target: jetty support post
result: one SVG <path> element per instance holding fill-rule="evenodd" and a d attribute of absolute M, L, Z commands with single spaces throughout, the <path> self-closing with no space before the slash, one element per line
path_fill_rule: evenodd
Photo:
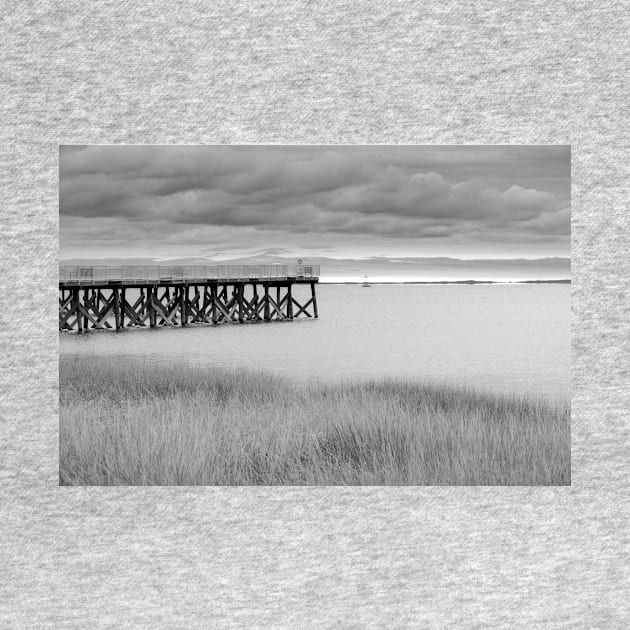
<path fill-rule="evenodd" d="M 147 310 L 145 294 L 145 289 L 142 287 L 139 288 L 140 295 L 136 305 L 139 307 L 140 313 L 139 311 L 140 318 L 133 322 L 137 325 L 144 326 L 146 320 Z"/>
<path fill-rule="evenodd" d="M 183 328 L 187 325 L 187 314 L 186 303 L 188 296 L 188 285 L 183 285 L 183 284 L 179 287 L 180 317 L 180 323 Z"/>
<path fill-rule="evenodd" d="M 203 296 L 202 301 L 201 311 L 203 319 L 206 323 L 209 323 L 207 318 L 208 316 L 208 309 L 209 303 L 208 296 L 209 298 L 208 291 L 209 286 L 204 285 L 199 286 L 195 289 L 201 292 Z M 197 308 L 199 308 L 199 304 L 197 300 Z"/>
<path fill-rule="evenodd" d="M 116 331 L 119 331 L 121 327 L 120 310 L 120 294 L 118 288 L 112 288 L 112 294 L 114 305 L 115 325 Z"/>
<path fill-rule="evenodd" d="M 60 331 L 64 330 L 63 317 L 64 313 L 64 309 L 63 307 L 65 303 L 65 289 L 60 289 L 59 310 L 59 329 Z"/>
<path fill-rule="evenodd" d="M 83 321 L 81 316 L 80 307 L 80 299 L 79 290 L 80 289 L 76 288 L 72 290 L 73 298 L 72 297 L 73 305 L 73 309 L 76 315 L 77 327 L 79 334 L 83 332 Z"/>
<path fill-rule="evenodd" d="M 217 285 L 211 283 L 210 287 L 211 297 L 211 317 L 213 325 L 217 325 L 217 308 L 216 304 L 217 296 Z"/>
<path fill-rule="evenodd" d="M 235 289 L 237 290 L 238 302 L 238 319 L 239 323 L 243 323 L 244 315 L 244 306 L 243 301 L 244 287 L 244 283 L 240 283 L 239 285 L 236 285 Z"/>
<path fill-rule="evenodd" d="M 125 288 L 121 288 L 121 295 L 120 302 L 121 300 L 120 316 L 120 320 L 121 328 L 123 328 L 124 330 L 125 325 L 124 320 L 125 314 L 126 296 L 126 292 Z"/>
<path fill-rule="evenodd" d="M 294 319 L 293 318 L 293 308 L 292 289 L 292 285 L 290 282 L 287 286 L 287 318 L 290 320 Z"/>
<path fill-rule="evenodd" d="M 156 314 L 155 305 L 154 301 L 157 290 L 156 286 L 148 286 L 147 289 L 147 306 L 149 313 L 150 328 L 156 328 Z"/>
<path fill-rule="evenodd" d="M 89 320 L 87 316 L 87 312 L 89 300 L 89 289 L 85 288 L 83 294 L 83 303 L 85 311 L 84 315 L 83 324 L 85 330 L 88 330 L 89 326 Z"/>
<path fill-rule="evenodd" d="M 318 311 L 316 293 L 315 286 L 315 282 L 310 282 L 311 290 L 313 309 L 314 317 L 318 319 Z"/>
<path fill-rule="evenodd" d="M 200 286 L 195 284 L 194 287 L 194 299 L 193 297 L 195 313 L 191 313 L 191 321 L 196 322 L 200 322 L 202 321 L 207 323 L 207 320 L 205 308 L 205 296 L 203 302 L 203 307 L 201 307 L 201 315 L 200 312 L 200 303 L 201 295 Z"/>
<path fill-rule="evenodd" d="M 257 284 L 255 281 L 253 284 L 253 298 L 252 296 L 253 311 L 249 312 L 253 314 L 253 319 L 257 322 L 260 318 L 258 307 L 258 295 Z"/>
<path fill-rule="evenodd" d="M 270 314 L 269 293 L 269 287 L 268 283 L 264 283 L 264 320 L 269 322 L 270 318 Z"/>

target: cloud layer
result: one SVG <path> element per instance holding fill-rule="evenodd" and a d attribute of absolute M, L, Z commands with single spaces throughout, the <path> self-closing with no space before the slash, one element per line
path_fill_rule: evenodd
<path fill-rule="evenodd" d="M 520 254 L 568 255 L 570 227 L 569 147 L 358 147 L 91 146 L 60 148 L 60 183 L 61 247 L 75 255 L 90 242 L 106 248 L 108 241 L 119 255 L 126 245 L 131 250 L 151 243 L 169 253 L 168 244 L 189 247 L 226 238 L 222 248 L 230 253 L 283 244 L 290 249 L 303 249 L 310 241 L 319 243 L 320 254 L 329 242 L 340 252 L 345 241 L 349 252 L 356 254 L 355 240 L 378 255 L 386 250 L 395 253 L 397 244 L 406 254 L 413 245 L 444 255 L 459 255 L 474 251 L 491 255 L 495 248 L 503 258 L 512 244 L 517 246 Z"/>

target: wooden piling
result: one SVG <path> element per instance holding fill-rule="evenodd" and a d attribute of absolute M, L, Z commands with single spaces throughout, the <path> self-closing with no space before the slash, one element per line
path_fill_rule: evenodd
<path fill-rule="evenodd" d="M 147 287 L 147 305 L 149 313 L 150 328 L 156 328 L 156 319 L 155 300 L 157 296 L 157 286 Z"/>
<path fill-rule="evenodd" d="M 258 307 L 259 302 L 258 301 L 258 297 L 257 284 L 255 281 L 253 284 L 253 296 L 252 301 L 254 309 L 253 314 L 254 312 L 254 318 L 257 322 L 260 318 Z"/>
<path fill-rule="evenodd" d="M 79 289 L 73 289 L 73 309 L 76 315 L 78 333 L 83 333 L 83 322 L 80 311 L 80 302 Z"/>
<path fill-rule="evenodd" d="M 89 289 L 85 288 L 83 294 L 83 305 L 86 310 L 87 310 L 89 302 Z M 83 325 L 84 329 L 88 331 L 89 325 L 89 320 L 87 316 L 87 314 L 84 314 Z"/>
<path fill-rule="evenodd" d="M 187 306 L 188 290 L 188 286 L 182 285 L 179 289 L 179 295 L 180 317 L 180 323 L 182 327 L 187 326 Z"/>
<path fill-rule="evenodd" d="M 139 310 L 137 323 L 142 326 L 144 326 L 148 315 L 147 305 L 146 301 L 145 292 L 145 288 L 141 286 L 140 291 L 140 295 L 139 299 L 137 303 L 139 306 Z"/>
<path fill-rule="evenodd" d="M 217 308 L 216 304 L 217 296 L 217 287 L 214 283 L 210 285 L 211 297 L 211 314 L 212 322 L 215 326 L 217 323 Z"/>
<path fill-rule="evenodd" d="M 244 283 L 242 283 L 236 287 L 238 292 L 238 319 L 239 323 L 243 323 L 244 319 L 244 306 L 243 301 L 244 287 Z"/>
<path fill-rule="evenodd" d="M 125 288 L 121 288 L 121 298 L 120 321 L 121 327 L 123 330 L 125 326 L 124 319 L 125 314 L 126 296 L 126 292 Z"/>
<path fill-rule="evenodd" d="M 293 305 L 292 290 L 292 286 L 290 282 L 287 286 L 287 317 L 289 320 L 293 320 Z"/>
<path fill-rule="evenodd" d="M 264 285 L 264 320 L 269 322 L 270 318 L 270 314 L 269 291 L 269 286 L 266 282 Z"/>
<path fill-rule="evenodd" d="M 318 311 L 316 293 L 315 287 L 315 283 L 311 282 L 310 284 L 311 288 L 311 298 L 312 300 L 314 317 L 318 319 Z"/>
<path fill-rule="evenodd" d="M 121 329 L 120 308 L 120 296 L 118 288 L 112 288 L 112 295 L 114 307 L 115 325 L 116 331 L 119 331 Z"/>

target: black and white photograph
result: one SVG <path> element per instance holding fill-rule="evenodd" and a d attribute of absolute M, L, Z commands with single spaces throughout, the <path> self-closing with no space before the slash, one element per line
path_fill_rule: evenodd
<path fill-rule="evenodd" d="M 562 486 L 571 485 L 571 147 L 555 145 L 61 145 L 59 155 L 59 484 L 85 486 Z"/>

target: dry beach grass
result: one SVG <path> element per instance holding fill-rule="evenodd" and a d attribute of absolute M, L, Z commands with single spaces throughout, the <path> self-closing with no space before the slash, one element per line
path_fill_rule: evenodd
<path fill-rule="evenodd" d="M 262 372 L 220 369 L 95 358 L 60 357 L 60 484 L 65 485 L 526 485 L 570 485 L 570 405 L 490 395 L 456 388 L 428 386 L 390 380 L 334 384 L 299 384 Z"/>

